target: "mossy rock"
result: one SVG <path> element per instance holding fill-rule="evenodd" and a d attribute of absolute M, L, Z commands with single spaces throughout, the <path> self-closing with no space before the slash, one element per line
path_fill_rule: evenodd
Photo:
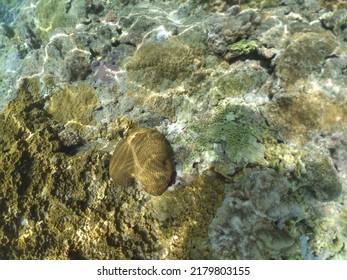
<path fill-rule="evenodd" d="M 337 10 L 341 10 L 346 8 L 346 2 L 343 0 L 320 0 L 321 5 L 325 8 L 336 11 Z"/>
<path fill-rule="evenodd" d="M 308 184 L 308 190 L 313 194 L 314 198 L 320 201 L 326 202 L 335 200 L 341 195 L 342 191 L 342 185 L 339 178 L 337 173 L 331 161 L 327 156 L 320 152 L 312 150 L 310 154 L 304 159 L 307 169 L 306 179 L 308 179 L 307 186 Z"/>
<path fill-rule="evenodd" d="M 347 120 L 347 99 L 341 99 L 335 100 L 326 96 L 321 91 L 308 91 L 303 91 L 298 94 L 293 94 L 293 92 L 289 91 L 270 102 L 265 106 L 266 113 L 272 125 L 286 140 L 299 145 L 302 145 L 310 141 L 320 134 L 331 134 L 340 129 L 341 127 L 340 123 L 345 123 Z"/>

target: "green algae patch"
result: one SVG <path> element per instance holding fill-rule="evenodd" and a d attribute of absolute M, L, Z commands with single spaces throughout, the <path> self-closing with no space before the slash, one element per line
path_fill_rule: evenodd
<path fill-rule="evenodd" d="M 299 179 L 306 174 L 306 164 L 304 159 L 308 155 L 306 151 L 294 145 L 283 143 L 276 131 L 269 127 L 264 117 L 260 112 L 249 106 L 235 103 L 224 103 L 217 106 L 215 112 L 209 116 L 205 121 L 191 126 L 190 129 L 196 133 L 194 138 L 185 139 L 187 145 L 191 150 L 190 156 L 183 162 L 183 171 L 189 173 L 195 164 L 218 171 L 226 177 L 247 166 L 255 166 L 272 168 L 282 175 L 294 178 Z"/>
<path fill-rule="evenodd" d="M 243 39 L 239 41 L 228 46 L 227 48 L 229 52 L 228 55 L 229 58 L 235 58 L 235 57 L 248 55 L 255 52 L 257 48 L 257 45 L 255 41 L 249 41 L 245 39 Z"/>
<path fill-rule="evenodd" d="M 214 142 L 222 145 L 227 156 L 230 160 L 238 165 L 243 166 L 247 165 L 249 163 L 264 163 L 264 148 L 260 141 L 265 125 L 264 120 L 249 108 L 245 106 L 240 105 L 226 104 L 228 105 L 218 107 L 215 113 L 204 130 L 206 132 L 200 136 L 197 142 L 202 149 L 206 149 L 205 145 L 212 146 Z"/>

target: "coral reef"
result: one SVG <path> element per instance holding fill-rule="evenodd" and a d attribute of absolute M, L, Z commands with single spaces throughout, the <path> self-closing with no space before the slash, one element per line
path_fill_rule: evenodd
<path fill-rule="evenodd" d="M 238 179 L 233 183 L 229 184 L 226 196 L 217 212 L 215 217 L 209 227 L 209 235 L 211 240 L 213 256 L 224 259 L 284 259 L 288 258 L 293 259 L 299 257 L 298 248 L 298 233 L 291 230 L 292 224 L 303 217 L 303 210 L 291 193 L 293 188 L 291 183 L 286 178 L 279 175 L 272 169 L 265 169 L 263 170 L 247 171 L 245 175 Z"/>
<path fill-rule="evenodd" d="M 169 145 L 164 136 L 157 130 L 146 128 L 139 128 L 131 133 L 116 149 L 112 157 L 109 168 L 110 176 L 116 184 L 126 187 L 133 185 L 135 180 L 143 185 L 146 192 L 153 195 L 161 195 L 173 180 L 174 171 L 174 167 L 170 153 Z"/>
<path fill-rule="evenodd" d="M 1 227 L 0 258 L 5 259 L 118 259 L 211 258 L 208 242 L 207 227 L 222 199 L 224 192 L 224 179 L 219 175 L 208 172 L 195 179 L 190 185 L 167 191 L 160 197 L 151 197 L 137 188 L 114 187 L 107 172 L 110 156 L 107 152 L 91 150 L 72 155 L 65 152 L 60 134 L 64 131 L 62 125 L 52 119 L 43 107 L 44 103 L 37 93 L 39 86 L 38 79 L 23 81 L 19 94 L 19 98 L 11 102 L 6 110 L 0 115 L 1 129 L 0 139 L 1 147 L 1 178 L 0 201 L 1 213 L 0 217 Z"/>
<path fill-rule="evenodd" d="M 92 196 L 92 192 L 98 190 L 94 186 L 93 180 L 100 180 L 99 168 L 106 168 L 104 162 L 110 158 L 106 153 L 91 151 L 81 157 L 70 157 L 61 151 L 63 145 L 60 141 L 58 135 L 62 130 L 62 126 L 50 118 L 49 114 L 43 109 L 44 101 L 38 96 L 39 79 L 24 79 L 19 90 L 19 98 L 11 102 L 0 116 L 1 126 L 1 162 L 0 166 L 1 186 L 0 194 L 1 214 L 1 259 L 41 259 L 72 258 L 69 252 L 69 246 L 77 246 L 68 243 L 72 236 L 77 234 L 79 221 L 83 220 L 79 214 L 86 206 L 87 198 Z M 80 185 L 82 181 L 88 182 L 84 186 Z"/>
<path fill-rule="evenodd" d="M 77 0 L 71 1 L 0 1 L 0 191 L 0 259 L 347 259 L 347 187 L 346 183 L 347 133 L 347 79 L 346 10 L 342 1 L 213 0 L 183 1 L 138 0 L 104 1 Z"/>

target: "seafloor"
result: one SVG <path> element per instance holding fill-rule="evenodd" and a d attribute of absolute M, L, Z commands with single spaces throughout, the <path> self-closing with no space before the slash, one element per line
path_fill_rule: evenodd
<path fill-rule="evenodd" d="M 343 0 L 216 0 L 212 1 L 62 0 L 0 0 L 0 259 L 347 259 L 347 3 Z"/>

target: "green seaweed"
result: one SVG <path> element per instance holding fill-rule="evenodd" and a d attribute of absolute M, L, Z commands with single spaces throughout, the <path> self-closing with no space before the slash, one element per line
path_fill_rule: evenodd
<path fill-rule="evenodd" d="M 248 55 L 256 51 L 257 47 L 257 45 L 255 41 L 249 41 L 245 39 L 243 39 L 239 41 L 230 45 L 227 48 L 229 51 L 230 58 L 234 58 L 239 56 Z"/>

